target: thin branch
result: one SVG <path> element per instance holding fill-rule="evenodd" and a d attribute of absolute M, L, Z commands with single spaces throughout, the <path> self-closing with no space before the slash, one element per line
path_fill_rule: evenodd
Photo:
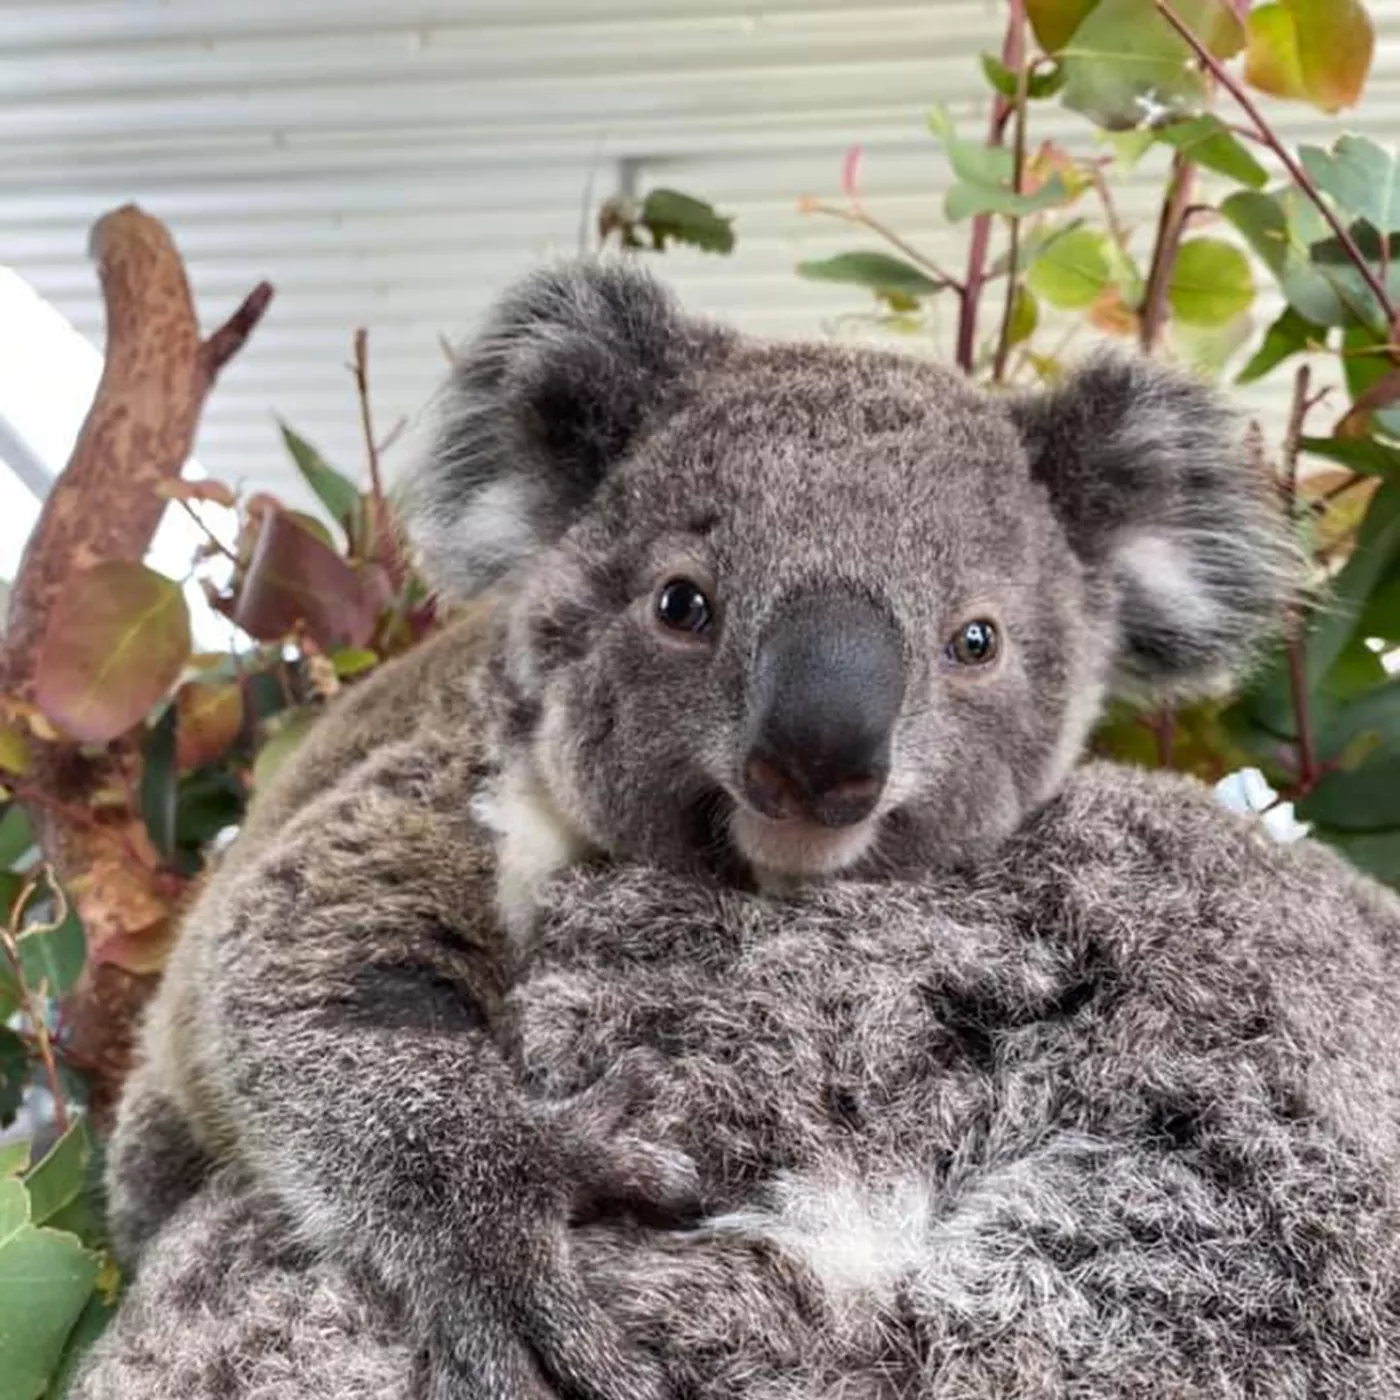
<path fill-rule="evenodd" d="M 1001 325 L 993 365 L 993 383 L 1000 384 L 1004 380 L 1010 343 L 1015 306 L 1019 289 L 1018 268 L 1021 218 L 1013 215 L 1010 222 L 1008 261 L 1008 277 Z M 1029 66 L 1023 63 L 1018 71 L 1014 129 L 1012 191 L 1019 196 L 1022 192 L 1026 155 Z"/>
<path fill-rule="evenodd" d="M 1192 50 L 1201 64 L 1231 95 L 1254 124 L 1261 140 L 1283 164 L 1290 177 L 1322 215 L 1385 314 L 1387 327 L 1397 326 L 1397 314 L 1383 283 L 1379 280 L 1342 221 L 1338 217 L 1307 173 L 1274 132 L 1242 86 L 1224 67 L 1175 12 L 1168 0 L 1154 0 L 1157 10 L 1180 35 Z"/>
<path fill-rule="evenodd" d="M 1129 235 L 1121 220 L 1101 166 L 1097 161 L 1090 164 L 1090 179 L 1104 211 L 1109 230 L 1115 244 L 1121 253 L 1127 256 Z"/>
<path fill-rule="evenodd" d="M 263 281 L 257 285 L 225 323 L 204 340 L 200 347 L 200 358 L 211 381 L 238 351 L 261 320 L 274 293 L 270 283 Z"/>
<path fill-rule="evenodd" d="M 970 375 L 974 367 L 977 319 L 990 240 L 992 217 L 991 213 L 980 213 L 974 217 L 970 238 L 967 270 L 961 286 L 956 358 L 959 368 Z M 1001 61 L 1008 70 L 1020 72 L 1025 66 L 1024 37 L 1026 12 L 1024 0 L 1010 0 L 1010 12 L 1002 46 Z M 997 148 L 1003 144 L 1006 121 L 1012 110 L 1011 105 L 999 91 L 994 98 L 990 120 L 988 147 Z"/>
<path fill-rule="evenodd" d="M 354 358 L 352 369 L 355 381 L 362 427 L 366 448 L 372 494 L 378 506 L 383 507 L 384 495 L 380 472 L 379 451 L 373 429 L 368 383 L 367 352 L 367 331 L 360 327 L 354 334 Z"/>
<path fill-rule="evenodd" d="M 175 500 L 205 536 L 215 550 L 236 565 L 239 563 L 237 556 L 219 539 L 189 501 L 182 496 L 175 496 Z"/>
<path fill-rule="evenodd" d="M 866 228 L 889 243 L 911 261 L 926 271 L 943 285 L 961 291 L 961 283 L 933 260 L 909 243 L 882 221 L 867 212 L 864 206 L 857 199 L 849 209 L 818 202 L 803 205 L 806 212 L 831 217 Z"/>
<path fill-rule="evenodd" d="M 1295 606 L 1290 608 L 1287 644 L 1289 681 L 1297 734 L 1298 786 L 1300 795 L 1308 792 L 1317 780 L 1316 764 L 1312 741 L 1309 711 L 1306 657 L 1306 637 L 1300 610 Z M 1284 489 L 1290 515 L 1296 522 L 1298 495 L 1298 463 L 1300 444 L 1307 413 L 1310 370 L 1305 364 L 1295 374 L 1293 396 L 1282 453 L 1282 472 Z"/>
<path fill-rule="evenodd" d="M 1167 320 L 1170 283 L 1189 205 L 1195 167 L 1181 152 L 1173 155 L 1170 180 L 1159 218 L 1158 228 L 1142 304 L 1139 310 L 1139 343 L 1145 353 L 1153 353 Z"/>

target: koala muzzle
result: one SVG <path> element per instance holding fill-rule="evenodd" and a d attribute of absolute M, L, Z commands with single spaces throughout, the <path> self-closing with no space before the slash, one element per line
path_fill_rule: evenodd
<path fill-rule="evenodd" d="M 793 600 L 773 617 L 761 641 L 749 689 L 749 743 L 743 766 L 743 790 L 755 810 L 774 820 L 808 819 L 827 827 L 849 826 L 865 819 L 876 806 L 888 775 L 893 731 L 904 698 L 905 678 L 902 638 L 892 619 L 871 602 L 850 593 L 812 593 Z"/>

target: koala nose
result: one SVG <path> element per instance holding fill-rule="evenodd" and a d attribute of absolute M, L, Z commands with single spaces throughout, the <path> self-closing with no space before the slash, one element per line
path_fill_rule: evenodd
<path fill-rule="evenodd" d="M 749 691 L 750 741 L 743 769 L 744 795 L 761 814 L 780 820 L 803 816 L 829 827 L 852 826 L 875 808 L 888 775 L 892 734 L 903 701 L 905 682 L 902 640 L 891 618 L 869 601 L 849 593 L 813 593 L 792 601 L 770 624 L 760 644 Z"/>

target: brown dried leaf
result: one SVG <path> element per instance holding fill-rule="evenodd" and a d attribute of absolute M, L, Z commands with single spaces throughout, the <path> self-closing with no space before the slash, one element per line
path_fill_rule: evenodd
<path fill-rule="evenodd" d="M 1113 285 L 1103 289 L 1088 308 L 1088 318 L 1095 327 L 1110 334 L 1126 336 L 1133 336 L 1138 333 L 1139 317 L 1123 300 L 1119 289 Z"/>
<path fill-rule="evenodd" d="M 74 740 L 105 745 L 135 725 L 175 681 L 191 652 L 190 621 L 184 593 L 178 583 L 137 562 L 111 561 L 87 569 L 70 582 L 55 604 L 39 653 L 34 696 L 43 712 Z"/>
<path fill-rule="evenodd" d="M 192 681 L 181 686 L 175 695 L 176 717 L 176 768 L 183 773 L 216 760 L 234 743 L 242 729 L 244 714 L 243 696 L 240 686 L 235 682 L 219 683 Z"/>
<path fill-rule="evenodd" d="M 130 930 L 115 934 L 99 943 L 90 955 L 94 963 L 112 964 L 136 975 L 152 974 L 162 971 L 175 938 L 179 922 L 173 918 L 165 917 L 144 928 Z"/>

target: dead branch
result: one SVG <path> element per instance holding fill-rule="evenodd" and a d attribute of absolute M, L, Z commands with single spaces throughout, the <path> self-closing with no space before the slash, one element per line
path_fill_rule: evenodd
<path fill-rule="evenodd" d="M 190 454 L 203 404 L 219 372 L 260 322 L 273 293 L 263 282 L 210 338 L 202 338 L 183 262 L 165 226 L 132 203 L 105 214 L 93 227 L 90 243 L 106 306 L 107 339 L 103 373 L 68 462 L 54 484 L 23 554 L 11 593 L 0 675 L 6 694 L 29 700 L 48 616 L 60 590 L 74 574 L 103 561 L 144 559 L 168 502 L 156 488 L 180 474 Z M 37 753 L 23 800 L 46 858 L 73 896 L 92 948 L 109 936 L 151 928 L 174 917 L 181 890 L 154 868 L 113 854 L 122 844 L 149 845 L 137 814 L 119 814 L 97 830 L 64 814 L 89 810 L 88 799 L 124 761 L 117 752 L 95 761 L 62 744 L 47 744 Z M 91 963 L 63 1011 L 76 1052 L 94 1063 L 93 1110 L 99 1122 L 109 1113 L 126 1068 L 132 1022 L 153 983 L 108 963 Z"/>

